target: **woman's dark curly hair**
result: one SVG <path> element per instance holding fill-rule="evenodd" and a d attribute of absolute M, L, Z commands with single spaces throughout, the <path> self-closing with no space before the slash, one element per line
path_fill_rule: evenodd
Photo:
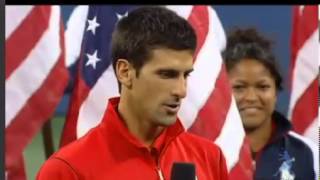
<path fill-rule="evenodd" d="M 224 59 L 228 73 L 234 66 L 234 65 L 240 62 L 245 59 L 252 59 L 257 61 L 261 63 L 269 70 L 275 81 L 276 86 L 278 91 L 282 89 L 282 78 L 277 66 L 276 59 L 272 51 L 273 42 L 259 34 L 256 29 L 252 28 L 244 29 L 237 28 L 228 35 L 227 40 L 227 46 L 222 55 Z"/>

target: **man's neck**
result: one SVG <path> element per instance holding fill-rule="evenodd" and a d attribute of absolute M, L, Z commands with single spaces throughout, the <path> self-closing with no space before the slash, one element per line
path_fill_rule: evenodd
<path fill-rule="evenodd" d="M 117 109 L 119 114 L 123 120 L 130 133 L 131 133 L 137 138 L 141 141 L 147 146 L 149 147 L 153 144 L 155 140 L 161 133 L 164 129 L 164 127 L 158 126 L 151 123 L 153 122 L 147 119 L 143 119 L 138 117 L 130 111 L 130 107 L 127 107 L 128 103 L 121 102 L 121 99 L 120 101 Z"/>

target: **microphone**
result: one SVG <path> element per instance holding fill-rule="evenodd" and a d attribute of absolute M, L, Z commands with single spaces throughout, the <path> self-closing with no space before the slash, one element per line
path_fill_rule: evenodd
<path fill-rule="evenodd" d="M 194 180 L 196 179 L 195 172 L 195 165 L 191 163 L 184 163 L 180 162 L 178 163 L 174 163 L 171 170 L 171 180 Z"/>

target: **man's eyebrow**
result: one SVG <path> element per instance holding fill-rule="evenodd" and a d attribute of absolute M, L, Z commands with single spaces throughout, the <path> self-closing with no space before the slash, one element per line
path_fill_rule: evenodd
<path fill-rule="evenodd" d="M 156 72 L 178 72 L 178 70 L 170 68 L 163 68 L 156 70 Z"/>
<path fill-rule="evenodd" d="M 156 70 L 156 72 L 179 72 L 179 70 L 171 68 L 163 68 Z M 185 73 L 190 73 L 194 71 L 193 67 L 192 69 L 189 69 L 184 72 Z"/>

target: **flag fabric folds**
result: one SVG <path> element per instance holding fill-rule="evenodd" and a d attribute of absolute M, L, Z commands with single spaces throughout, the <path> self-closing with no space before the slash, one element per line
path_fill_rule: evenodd
<path fill-rule="evenodd" d="M 319 56 L 319 41 L 318 6 L 295 6 L 293 9 L 293 25 L 291 37 L 291 51 L 290 74 L 290 81 L 291 89 L 290 102 L 288 112 L 288 117 L 292 122 L 296 132 L 310 138 L 318 144 L 319 131 L 318 112 L 318 105 L 317 101 L 318 93 L 318 80 L 319 66 L 318 62 Z"/>
<path fill-rule="evenodd" d="M 210 6 L 195 6 L 166 6 L 188 20 L 195 30 L 198 38 L 194 66 L 194 73 L 188 78 L 187 96 L 183 101 L 178 115 L 184 126 L 190 132 L 205 137 L 220 146 L 226 158 L 227 164 L 231 179 L 252 179 L 252 170 L 250 152 L 248 143 L 245 139 L 245 134 L 235 102 L 231 92 L 231 88 L 228 82 L 226 71 L 221 56 L 221 51 L 225 48 L 226 40 L 224 30 L 214 9 Z M 61 142 L 61 146 L 65 145 L 82 136 L 91 128 L 95 126 L 101 121 L 105 109 L 107 105 L 108 98 L 119 95 L 117 81 L 111 63 L 110 46 L 111 36 L 115 23 L 129 12 L 129 11 L 137 7 L 131 6 L 78 6 L 74 11 L 69 20 L 67 30 L 74 33 L 66 33 L 66 40 L 67 48 L 78 47 L 82 40 L 81 48 L 67 49 L 67 57 L 70 57 L 69 62 L 73 62 L 75 58 L 79 58 L 79 64 L 66 122 L 63 132 Z M 83 39 L 70 37 L 74 34 L 83 34 Z"/>
<path fill-rule="evenodd" d="M 293 22 L 291 38 L 291 59 L 289 73 L 291 94 L 290 95 L 290 101 L 288 111 L 288 117 L 292 122 L 293 126 L 293 130 L 303 136 L 296 137 L 303 140 L 312 150 L 314 158 L 314 167 L 316 174 L 316 179 L 319 178 L 319 133 L 318 108 L 318 98 L 319 94 L 318 90 L 319 86 L 319 63 L 319 33 L 318 6 L 293 6 Z"/>
<path fill-rule="evenodd" d="M 64 29 L 61 19 L 59 6 L 5 6 L 5 93 L 5 160 L 6 178 L 10 180 L 26 178 L 23 168 L 23 150 L 33 137 L 40 129 L 44 122 L 51 117 L 63 94 L 68 81 L 69 75 L 64 60 Z"/>

